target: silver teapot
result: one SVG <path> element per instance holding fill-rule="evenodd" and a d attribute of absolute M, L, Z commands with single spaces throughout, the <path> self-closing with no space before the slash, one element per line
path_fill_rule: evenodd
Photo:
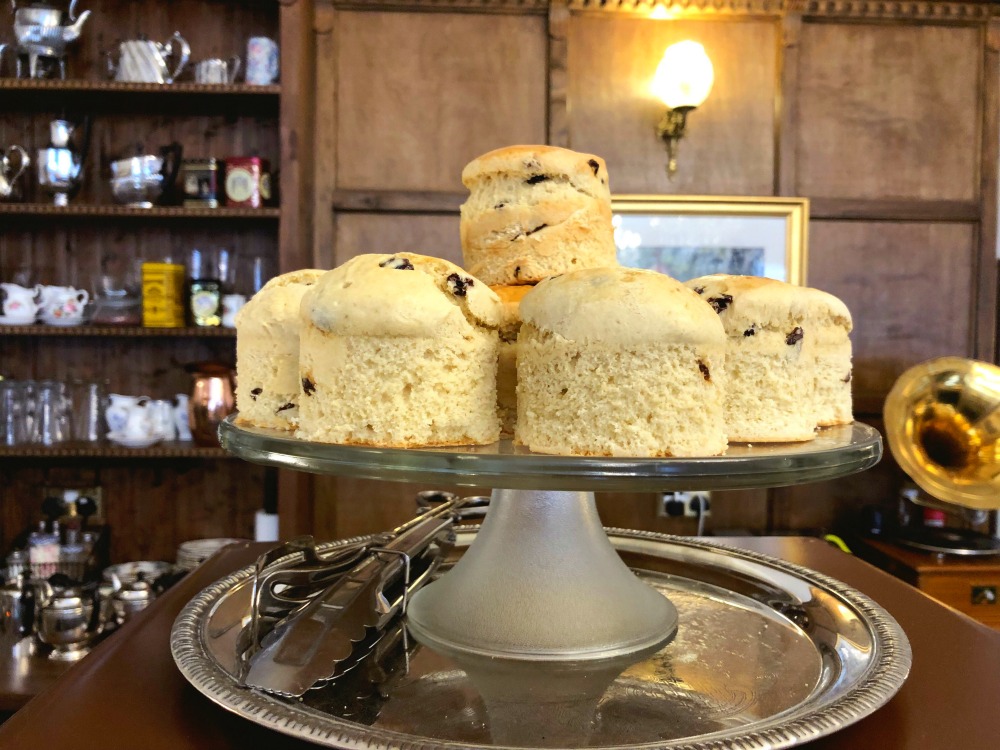
<path fill-rule="evenodd" d="M 36 596 L 36 628 L 39 641 L 54 648 L 49 657 L 56 660 L 71 661 L 78 660 L 87 654 L 90 646 L 103 632 L 105 623 L 102 617 L 102 609 L 96 592 L 92 595 L 86 594 L 83 589 L 76 587 L 58 589 L 45 582 L 40 582 Z"/>
<path fill-rule="evenodd" d="M 83 173 L 83 164 L 89 142 L 89 118 L 84 137 L 84 143 L 80 153 L 75 150 L 71 140 L 77 125 L 65 120 L 54 120 L 50 122 L 50 130 L 51 146 L 38 150 L 38 176 L 39 186 L 53 196 L 53 203 L 57 206 L 68 206 L 70 195 L 77 191 L 82 181 Z"/>
<path fill-rule="evenodd" d="M 167 42 L 162 43 L 141 39 L 120 42 L 118 47 L 119 55 L 116 63 L 108 53 L 107 59 L 108 75 L 117 81 L 128 82 L 171 84 L 178 77 L 190 59 L 191 48 L 179 32 L 175 32 Z M 167 62 L 172 58 L 177 62 L 171 73 Z"/>
<path fill-rule="evenodd" d="M 124 584 L 113 574 L 112 581 L 115 590 L 112 597 L 115 622 L 120 625 L 126 623 L 135 615 L 147 607 L 156 597 L 156 593 L 152 585 L 140 576 L 135 580 Z"/>
<path fill-rule="evenodd" d="M 31 160 L 25 149 L 18 145 L 10 145 L 0 156 L 0 201 L 8 200 L 14 194 L 17 180 L 30 164 Z M 15 154 L 19 155 L 17 171 L 14 171 L 10 157 Z"/>
<path fill-rule="evenodd" d="M 39 60 L 43 58 L 55 59 L 58 63 L 61 78 L 65 79 L 65 58 L 66 46 L 79 38 L 83 26 L 90 14 L 90 10 L 83 12 L 78 18 L 75 13 L 76 0 L 71 0 L 67 13 L 69 24 L 63 24 L 63 13 L 60 9 L 38 2 L 18 9 L 16 0 L 10 0 L 14 14 L 14 31 L 17 44 L 17 77 L 22 77 L 22 55 L 28 58 L 28 74 L 32 79 L 40 76 Z"/>

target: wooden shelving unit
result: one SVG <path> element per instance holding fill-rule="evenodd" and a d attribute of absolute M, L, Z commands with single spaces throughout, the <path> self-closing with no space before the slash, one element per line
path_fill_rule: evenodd
<path fill-rule="evenodd" d="M 38 324 L 21 326 L 11 325 L 0 325 L 0 336 L 49 337 L 115 337 L 186 338 L 224 338 L 235 339 L 235 329 L 222 327 L 153 328 L 138 326 L 105 326 L 85 325 L 61 327 Z"/>
<path fill-rule="evenodd" d="M 55 207 L 39 184 L 34 162 L 17 183 L 23 202 L 0 203 L 0 282 L 26 271 L 43 284 L 71 285 L 93 291 L 100 274 L 122 274 L 137 261 L 186 261 L 193 250 L 229 250 L 231 262 L 262 256 L 275 273 L 310 265 L 300 258 L 310 246 L 303 188 L 311 178 L 311 93 L 308 88 L 312 49 L 312 4 L 266 0 L 172 0 L 168 3 L 137 3 L 126 0 L 101 0 L 67 54 L 68 80 L 15 80 L 9 58 L 0 72 L 0 132 L 7 133 L 3 145 L 20 144 L 34 161 L 51 140 L 50 122 L 58 117 L 74 124 L 73 148 L 84 157 L 81 184 L 67 207 Z M 274 491 L 264 468 L 229 460 L 221 448 L 201 448 L 189 443 L 163 443 L 141 450 L 105 443 L 0 447 L 0 552 L 6 551 L 17 533 L 37 521 L 37 500 L 46 486 L 101 486 L 112 528 L 112 560 L 153 559 L 170 554 L 181 540 L 199 537 L 249 535 L 255 512 Z M 18 380 L 108 382 L 108 391 L 167 399 L 192 389 L 187 364 L 210 361 L 232 364 L 235 338 L 231 329 L 0 325 L 0 374 Z M 167 206 L 144 209 L 118 205 L 110 191 L 111 162 L 138 154 L 155 154 L 172 143 L 181 145 L 184 160 L 257 156 L 268 162 L 281 207 L 216 209 Z M 245 55 L 249 37 L 266 36 L 279 43 L 282 83 L 267 86 L 194 84 L 190 64 L 176 84 L 124 83 L 105 79 L 105 53 L 122 40 L 140 36 L 165 41 L 177 30 L 190 44 L 192 61 Z M 218 173 L 217 195 L 224 198 L 224 173 Z"/>

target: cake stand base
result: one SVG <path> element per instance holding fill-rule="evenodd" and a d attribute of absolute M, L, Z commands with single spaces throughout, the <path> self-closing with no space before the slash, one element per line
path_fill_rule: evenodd
<path fill-rule="evenodd" d="M 621 561 L 601 525 L 592 492 L 544 491 L 500 489 L 492 492 L 490 508 L 475 542 L 448 574 L 418 591 L 409 604 L 407 621 L 411 632 L 420 642 L 446 651 L 509 659 L 552 661 L 611 658 L 655 648 L 673 637 L 677 626 L 677 611 L 665 597 L 644 583 Z"/>

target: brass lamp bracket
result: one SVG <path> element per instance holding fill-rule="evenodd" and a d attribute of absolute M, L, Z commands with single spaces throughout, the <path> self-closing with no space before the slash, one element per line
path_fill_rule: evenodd
<path fill-rule="evenodd" d="M 677 149 L 679 140 L 684 136 L 687 115 L 695 107 L 684 106 L 666 110 L 657 127 L 657 135 L 666 145 L 668 157 L 667 170 L 668 177 L 672 179 L 674 174 L 677 170 Z"/>

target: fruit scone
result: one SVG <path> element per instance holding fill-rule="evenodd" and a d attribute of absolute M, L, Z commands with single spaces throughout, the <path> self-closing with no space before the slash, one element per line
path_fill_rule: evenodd
<path fill-rule="evenodd" d="M 852 422 L 850 378 L 851 371 L 850 314 L 843 302 L 828 293 L 767 278 L 716 274 L 693 279 L 685 283 L 714 308 L 727 333 L 727 371 L 729 379 L 725 407 L 727 429 L 730 441 L 759 442 L 806 441 L 815 437 L 815 427 Z"/>
<path fill-rule="evenodd" d="M 294 429 L 298 421 L 299 383 L 298 369 L 300 316 L 299 311 L 302 296 L 325 272 L 321 270 L 305 269 L 284 274 L 271 279 L 247 303 L 235 316 L 237 361 L 237 376 L 236 405 L 239 413 L 237 424 L 279 429 Z"/>
<path fill-rule="evenodd" d="M 516 441 L 537 452 L 605 456 L 704 456 L 722 453 L 727 446 L 722 407 L 726 384 L 725 359 L 726 337 L 721 323 L 711 307 L 680 282 L 657 272 L 618 267 L 571 272 L 539 283 L 522 300 L 520 310 L 523 322 L 518 340 Z"/>
<path fill-rule="evenodd" d="M 500 437 L 496 398 L 496 379 L 501 302 L 488 286 L 447 260 L 410 253 L 359 255 L 325 274 L 303 297 L 300 311 L 302 323 L 299 369 L 301 388 L 298 437 L 323 442 L 405 447 L 493 443 Z"/>

